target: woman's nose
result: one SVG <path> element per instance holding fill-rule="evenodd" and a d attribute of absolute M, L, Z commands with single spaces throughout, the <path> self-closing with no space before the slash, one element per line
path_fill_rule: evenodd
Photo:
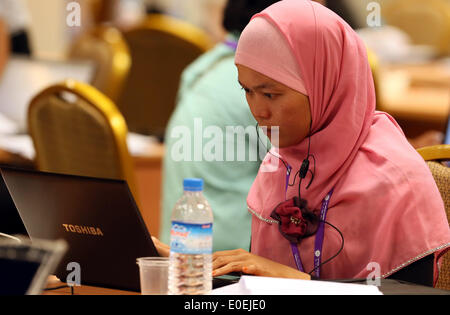
<path fill-rule="evenodd" d="M 261 102 L 257 102 L 253 101 L 254 102 L 249 102 L 250 106 L 250 108 L 255 119 L 259 121 L 264 121 L 268 120 L 271 116 L 271 113 L 268 107 L 266 106 Z"/>

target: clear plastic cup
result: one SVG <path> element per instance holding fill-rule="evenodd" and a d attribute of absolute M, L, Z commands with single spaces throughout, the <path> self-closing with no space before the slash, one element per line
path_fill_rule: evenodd
<path fill-rule="evenodd" d="M 141 295 L 168 295 L 168 281 L 169 257 L 144 257 L 136 259 L 140 270 L 140 275 Z"/>

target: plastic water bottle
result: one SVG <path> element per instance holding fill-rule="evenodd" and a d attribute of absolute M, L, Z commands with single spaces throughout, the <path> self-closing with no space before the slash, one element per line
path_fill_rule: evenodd
<path fill-rule="evenodd" d="M 184 179 L 184 193 L 175 206 L 171 217 L 172 222 L 170 248 L 169 283 L 169 294 L 185 294 L 192 295 L 209 293 L 212 289 L 212 236 L 213 214 L 209 204 L 203 195 L 203 179 Z"/>

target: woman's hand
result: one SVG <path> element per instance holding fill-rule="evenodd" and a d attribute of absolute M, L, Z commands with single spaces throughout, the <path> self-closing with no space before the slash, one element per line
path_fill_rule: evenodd
<path fill-rule="evenodd" d="M 218 276 L 230 273 L 231 272 L 241 272 L 248 274 L 259 276 L 286 278 L 291 278 L 309 280 L 311 279 L 310 275 L 299 271 L 286 265 L 280 264 L 262 257 L 254 255 L 242 249 L 218 252 L 213 254 L 213 276 Z"/>
<path fill-rule="evenodd" d="M 169 257 L 170 253 L 170 246 L 167 245 L 158 240 L 157 238 L 152 236 L 152 240 L 158 252 L 161 257 Z"/>

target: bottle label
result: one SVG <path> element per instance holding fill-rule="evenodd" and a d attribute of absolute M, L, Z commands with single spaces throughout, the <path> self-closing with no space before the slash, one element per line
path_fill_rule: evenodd
<path fill-rule="evenodd" d="M 171 252 L 183 254 L 212 254 L 212 223 L 204 224 L 195 224 L 172 221 L 171 236 Z"/>

